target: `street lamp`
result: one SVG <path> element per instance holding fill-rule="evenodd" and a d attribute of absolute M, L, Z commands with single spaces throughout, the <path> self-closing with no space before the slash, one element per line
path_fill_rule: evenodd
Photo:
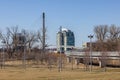
<path fill-rule="evenodd" d="M 89 35 L 88 38 L 90 38 L 90 73 L 92 70 L 92 41 L 93 35 Z"/>
<path fill-rule="evenodd" d="M 3 45 L 2 50 L 3 52 L 1 54 L 1 60 L 2 58 L 1 66 L 1 70 L 3 66 L 5 69 L 5 45 L 6 41 L 2 41 L 3 44 L 2 47 Z"/>

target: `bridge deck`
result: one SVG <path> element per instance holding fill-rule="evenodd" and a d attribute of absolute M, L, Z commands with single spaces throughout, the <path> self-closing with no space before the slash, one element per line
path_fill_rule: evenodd
<path fill-rule="evenodd" d="M 110 59 L 120 59 L 120 53 L 118 52 L 92 52 L 91 57 L 94 58 L 103 58 L 104 57 Z M 85 53 L 87 52 L 80 52 L 72 51 L 68 51 L 64 53 L 69 57 L 74 56 L 76 58 L 80 58 L 89 57 L 90 56 L 90 52 Z"/>

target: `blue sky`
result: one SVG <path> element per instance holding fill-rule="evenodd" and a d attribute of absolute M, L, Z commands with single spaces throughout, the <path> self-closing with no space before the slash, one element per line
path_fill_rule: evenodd
<path fill-rule="evenodd" d="M 118 26 L 120 26 L 120 0 L 0 0 L 0 30 L 4 32 L 6 28 L 6 27 L 10 27 L 18 25 L 19 29 L 26 29 L 30 31 L 36 31 L 42 28 L 42 12 L 45 12 L 46 14 L 46 23 L 48 40 L 48 44 L 56 45 L 56 34 L 59 29 L 60 26 L 62 26 L 71 30 L 74 32 L 76 41 L 76 46 L 80 47 L 83 42 L 85 42 L 89 41 L 88 37 L 86 37 L 90 34 L 94 34 L 93 30 L 95 25 L 105 24 L 109 25 L 114 24 Z M 95 40 L 95 37 L 94 38 Z"/>

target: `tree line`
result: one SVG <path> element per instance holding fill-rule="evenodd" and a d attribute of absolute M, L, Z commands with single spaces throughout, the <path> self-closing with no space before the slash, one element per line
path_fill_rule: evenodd
<path fill-rule="evenodd" d="M 94 30 L 94 35 L 96 39 L 96 41 L 92 42 L 92 51 L 100 52 L 101 57 L 98 58 L 98 59 L 100 62 L 101 69 L 102 67 L 104 71 L 106 71 L 106 67 L 110 61 L 108 61 L 109 57 L 108 58 L 109 54 L 106 52 L 112 51 L 110 52 L 114 51 L 116 52 L 117 50 L 119 56 L 120 54 L 120 27 L 112 24 L 113 25 L 108 26 L 110 25 L 98 25 L 94 27 L 93 32 Z M 85 69 L 88 70 L 89 70 L 89 66 L 91 62 L 90 61 L 90 51 L 89 53 L 90 48 L 90 44 L 89 42 L 87 49 L 85 49 L 84 59 L 83 62 L 85 65 Z M 120 59 L 117 60 L 120 61 Z M 117 64 L 120 65 L 120 63 Z"/>
<path fill-rule="evenodd" d="M 23 55 L 24 49 L 27 49 L 29 55 L 31 53 L 33 46 L 34 48 L 38 48 L 42 49 L 42 42 L 43 44 L 42 34 L 40 30 L 36 32 L 31 32 L 24 29 L 23 29 L 20 31 L 18 27 L 19 26 L 15 26 L 13 27 L 7 27 L 6 29 L 6 33 L 2 33 L 0 30 L 0 39 L 2 43 L 1 47 L 2 46 L 3 47 L 4 45 L 5 51 L 6 52 L 7 52 L 8 57 L 11 58 L 15 56 L 19 56 L 19 57 Z M 23 35 L 20 41 L 18 38 L 18 35 L 19 33 Z M 17 49 L 17 45 L 18 47 L 20 43 L 22 48 L 23 45 L 23 49 Z M 35 46 L 36 43 L 40 44 L 38 45 L 40 46 Z"/>
<path fill-rule="evenodd" d="M 22 63 L 25 69 L 26 65 L 26 61 L 30 61 L 31 59 L 32 63 L 39 65 L 37 64 L 43 64 L 48 65 L 46 66 L 50 69 L 54 66 L 58 66 L 58 63 L 60 55 L 55 53 L 50 52 L 45 48 L 48 47 L 48 44 L 46 44 L 46 38 L 47 40 L 46 33 L 46 27 L 43 32 L 43 29 L 42 29 L 36 32 L 31 32 L 24 29 L 20 30 L 19 30 L 18 26 L 13 26 L 15 27 L 7 27 L 6 29 L 6 33 L 2 33 L 0 30 L 0 40 L 2 44 L 0 46 L 5 48 L 4 49 L 3 51 L 3 48 L 0 48 L 0 62 L 1 68 L 5 65 L 5 61 L 9 61 L 13 60 L 17 61 L 18 60 L 22 61 Z M 66 56 L 63 53 L 62 55 L 62 60 L 63 62 L 64 61 Z M 23 35 L 20 37 L 23 37 L 21 40 L 19 36 L 18 38 L 18 35 L 19 33 Z M 19 44 L 21 48 L 18 48 Z M 38 45 L 36 47 L 36 44 L 40 44 Z M 42 34 L 44 31 L 44 35 Z M 45 49 L 45 51 L 42 50 Z M 5 52 L 4 53 L 4 54 L 1 53 Z M 61 63 L 63 64 L 62 62 Z"/>
<path fill-rule="evenodd" d="M 95 36 L 97 40 L 95 41 L 95 45 L 93 45 L 93 50 L 96 51 L 118 51 L 120 47 L 120 27 L 115 25 L 109 25 L 111 26 L 105 25 L 98 25 L 94 27 L 94 30 Z"/>

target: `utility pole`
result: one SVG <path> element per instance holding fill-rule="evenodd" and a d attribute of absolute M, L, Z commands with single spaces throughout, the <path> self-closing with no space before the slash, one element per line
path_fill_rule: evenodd
<path fill-rule="evenodd" d="M 24 42 L 23 46 L 24 44 L 23 56 L 23 66 L 25 70 L 26 68 L 26 49 L 25 40 Z"/>
<path fill-rule="evenodd" d="M 59 63 L 59 67 L 58 71 L 61 72 L 62 70 L 62 27 L 60 25 L 60 52 Z"/>
<path fill-rule="evenodd" d="M 23 68 L 26 69 L 26 42 L 25 33 L 20 35 L 24 36 L 25 37 L 21 39 L 23 39 L 22 44 L 19 45 L 23 47 L 22 52 L 23 52 L 22 59 Z"/>
<path fill-rule="evenodd" d="M 5 61 L 4 57 L 5 57 L 4 49 L 4 45 L 3 45 L 1 54 L 1 58 L 0 62 L 1 70 L 4 66 L 5 69 Z"/>
<path fill-rule="evenodd" d="M 3 47 L 3 66 L 5 69 L 5 44 Z"/>
<path fill-rule="evenodd" d="M 90 73 L 92 70 L 92 41 L 93 35 L 89 35 L 88 38 L 90 38 Z"/>
<path fill-rule="evenodd" d="M 0 63 L 1 67 L 1 70 L 4 66 L 5 69 L 5 46 L 6 42 L 5 41 L 1 42 L 3 43 L 2 47 L 3 46 L 2 48 L 1 57 Z"/>

